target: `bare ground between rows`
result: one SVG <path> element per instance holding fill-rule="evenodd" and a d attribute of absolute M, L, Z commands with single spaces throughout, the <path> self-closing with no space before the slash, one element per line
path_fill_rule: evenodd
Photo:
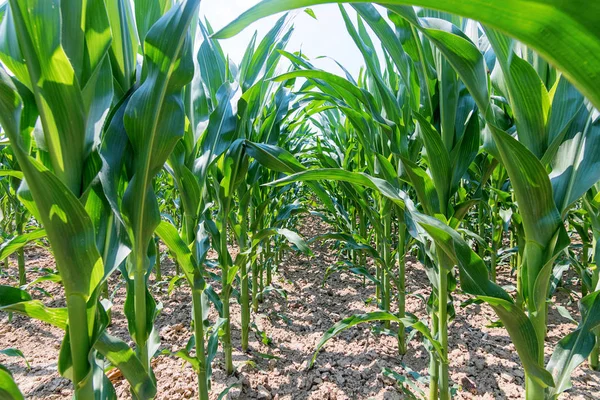
<path fill-rule="evenodd" d="M 287 291 L 287 300 L 270 291 L 252 321 L 273 342 L 266 346 L 257 332 L 250 335 L 250 351 L 247 355 L 239 350 L 240 336 L 239 330 L 240 308 L 234 299 L 232 309 L 235 375 L 227 377 L 223 371 L 222 353 L 218 354 L 214 364 L 211 399 L 216 399 L 225 388 L 235 385 L 227 397 L 243 399 L 396 399 L 404 398 L 396 385 L 382 375 L 382 368 L 390 368 L 401 374 L 407 374 L 405 366 L 423 375 L 427 375 L 428 353 L 418 336 L 410 342 L 406 356 L 398 357 L 396 337 L 375 332 L 368 324 L 349 329 L 326 344 L 313 369 L 307 370 L 306 366 L 320 338 L 331 325 L 348 315 L 376 310 L 375 306 L 364 301 L 374 296 L 374 285 L 363 286 L 363 279 L 348 273 L 335 274 L 323 285 L 324 270 L 336 262 L 336 253 L 325 244 L 313 246 L 314 257 L 297 254 L 287 255 L 274 279 L 274 285 Z M 490 308 L 484 305 L 459 306 L 468 297 L 454 295 L 456 317 L 449 327 L 451 381 L 458 387 L 457 399 L 523 399 L 523 373 L 513 345 L 504 329 L 485 327 L 496 319 Z M 57 361 L 62 335 L 60 330 L 46 324 L 15 315 L 10 322 L 7 313 L 0 313 L 0 349 L 15 347 L 22 350 L 32 367 L 28 369 L 20 359 L 0 356 L 0 362 L 9 368 L 26 397 L 32 399 L 64 399 L 73 395 L 69 382 L 57 373 Z M 162 349 L 177 350 L 184 347 L 190 336 L 191 298 L 185 283 L 168 295 L 165 284 L 153 285 L 153 292 L 163 305 L 163 310 L 157 320 Z M 172 356 L 160 355 L 152 361 L 158 384 L 158 399 L 184 399 L 196 397 L 196 378 L 190 366 Z M 429 284 L 423 267 L 413 259 L 407 263 L 407 310 L 425 319 L 426 306 L 423 300 L 429 293 Z M 562 399 L 600 399 L 600 373 L 592 372 L 585 363 L 574 373 L 572 389 Z M 115 292 L 110 333 L 129 341 L 123 309 L 125 290 L 116 273 L 110 280 L 110 289 Z M 575 326 L 551 309 L 547 353 L 556 342 Z M 54 268 L 54 260 L 44 249 L 30 248 L 26 255 L 28 269 Z M 49 298 L 34 290 L 35 296 L 52 306 L 64 305 L 60 286 L 49 281 L 36 285 L 53 296 Z M 325 232 L 328 227 L 312 216 L 301 221 L 300 231 L 306 239 Z M 127 381 L 117 375 L 112 379 L 120 399 L 130 398 Z M 1 284 L 16 285 L 16 262 L 12 261 L 0 280 Z M 174 264 L 166 259 L 163 265 L 164 275 L 173 275 Z M 509 271 L 501 269 L 499 281 L 510 282 Z M 28 278 L 33 279 L 40 274 L 30 270 Z M 213 308 L 210 319 L 217 318 Z"/>

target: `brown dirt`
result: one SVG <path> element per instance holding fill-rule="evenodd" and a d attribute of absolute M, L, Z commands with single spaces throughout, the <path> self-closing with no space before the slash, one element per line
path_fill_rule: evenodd
<path fill-rule="evenodd" d="M 409 343 L 408 352 L 404 357 L 398 356 L 396 338 L 376 331 L 367 325 L 350 328 L 326 344 L 313 369 L 307 370 L 306 365 L 323 333 L 333 324 L 348 315 L 377 310 L 373 304 L 366 304 L 365 300 L 374 296 L 373 285 L 362 286 L 362 278 L 347 273 L 333 274 L 323 286 L 324 269 L 335 263 L 338 254 L 325 244 L 313 246 L 314 257 L 310 258 L 299 254 L 288 254 L 273 282 L 288 293 L 287 301 L 271 291 L 252 320 L 273 341 L 270 346 L 264 345 L 258 336 L 250 333 L 250 354 L 234 349 L 235 374 L 229 378 L 224 374 L 222 353 L 215 358 L 211 398 L 215 400 L 223 389 L 237 382 L 241 386 L 230 390 L 229 398 L 252 399 L 404 399 L 398 387 L 381 373 L 382 368 L 390 368 L 401 374 L 407 374 L 406 366 L 427 377 L 428 353 L 418 336 Z M 487 305 L 471 305 L 465 308 L 459 306 L 466 296 L 454 295 L 456 317 L 450 324 L 450 360 L 451 380 L 457 387 L 456 399 L 523 399 L 523 376 L 518 357 L 504 328 L 486 328 L 496 317 Z M 0 362 L 9 368 L 26 397 L 33 399 L 66 399 L 72 394 L 69 381 L 59 376 L 56 363 L 62 336 L 61 330 L 15 314 L 10 322 L 7 313 L 0 313 L 0 349 L 15 347 L 23 351 L 31 365 L 29 371 L 21 359 L 0 356 Z M 184 347 L 190 336 L 191 300 L 188 288 L 183 284 L 168 297 L 165 286 L 154 286 L 154 294 L 165 306 L 157 321 L 163 349 L 177 350 Z M 184 399 L 196 397 L 196 378 L 190 366 L 172 356 L 160 355 L 154 359 L 153 364 L 158 383 L 158 399 Z M 427 297 L 430 289 L 423 267 L 412 258 L 407 265 L 407 310 L 425 319 L 426 306 L 419 296 Z M 600 398 L 600 373 L 592 372 L 585 363 L 575 371 L 572 390 L 560 397 L 566 399 L 587 399 Z M 117 291 L 113 306 L 111 333 L 128 341 L 126 322 L 123 314 L 124 288 L 117 273 L 111 278 L 110 288 Z M 555 343 L 575 326 L 551 309 L 547 349 L 547 357 Z M 52 256 L 43 249 L 31 248 L 27 250 L 27 268 L 54 268 Z M 34 295 L 52 306 L 63 306 L 61 286 L 50 282 L 37 284 L 53 296 L 49 298 L 34 290 Z M 327 227 L 312 217 L 305 219 L 300 232 L 308 238 L 324 232 Z M 233 346 L 239 345 L 239 305 L 232 300 Z M 16 263 L 12 259 L 6 274 L 0 277 L 0 284 L 16 285 Z M 120 399 L 130 398 L 126 381 L 118 376 L 113 381 Z M 163 266 L 165 275 L 172 275 L 174 266 L 166 259 Z M 500 281 L 510 282 L 507 270 L 500 270 Z M 258 353 L 269 354 L 278 358 L 269 360 Z M 28 279 L 33 279 L 40 274 L 30 271 Z M 217 316 L 213 309 L 212 320 Z"/>

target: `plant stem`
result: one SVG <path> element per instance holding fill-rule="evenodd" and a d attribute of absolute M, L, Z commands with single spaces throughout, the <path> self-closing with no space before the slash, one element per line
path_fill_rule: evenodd
<path fill-rule="evenodd" d="M 134 294 L 135 298 L 134 303 L 136 335 L 135 333 L 136 352 L 140 360 L 146 371 L 150 371 L 150 361 L 147 349 L 147 315 L 146 292 L 146 282 L 145 278 L 146 268 L 146 254 L 140 249 L 144 246 L 137 246 L 132 254 L 135 264 L 134 287 Z"/>
<path fill-rule="evenodd" d="M 247 258 L 245 256 L 241 256 L 240 275 L 241 275 L 240 290 L 241 314 L 241 345 L 244 352 L 248 351 L 249 335 L 250 313 L 249 297 L 248 266 Z M 247 220 L 248 210 L 246 208 L 241 210 L 241 218 L 240 247 L 240 251 L 246 250 L 247 244 Z"/>
<path fill-rule="evenodd" d="M 382 306 L 383 310 L 389 312 L 390 310 L 390 300 L 391 296 L 390 289 L 390 276 L 392 264 L 392 258 L 390 240 L 392 234 L 391 229 L 391 212 L 388 212 L 384 217 L 384 234 L 382 246 L 384 262 L 385 265 L 382 272 L 383 276 L 383 287 Z M 386 321 L 384 324 L 385 328 L 390 328 L 390 321 Z"/>
<path fill-rule="evenodd" d="M 68 327 L 69 331 L 69 339 L 73 365 L 72 379 L 75 393 L 74 399 L 94 399 L 93 379 L 87 379 L 90 368 L 88 357 L 90 350 L 90 345 L 88 333 L 87 310 L 87 305 L 85 299 L 80 295 L 76 294 L 69 296 L 67 308 L 69 321 Z"/>
<path fill-rule="evenodd" d="M 378 304 L 380 304 L 381 299 L 382 295 L 382 287 L 383 283 L 381 267 L 379 263 L 375 262 L 376 270 L 376 277 L 379 282 L 380 283 L 376 285 L 375 297 Z M 376 247 L 377 248 L 381 255 L 381 239 L 379 234 L 376 234 L 376 240 L 375 238 L 376 244 L 375 242 Z"/>
<path fill-rule="evenodd" d="M 26 285 L 26 275 L 25 266 L 24 249 L 22 246 L 17 252 L 18 271 L 19 277 L 19 282 L 20 286 Z M 17 231 L 18 235 L 23 235 L 23 225 L 24 225 L 22 213 L 18 211 L 16 218 Z"/>
<path fill-rule="evenodd" d="M 485 222 L 484 205 L 482 201 L 480 201 L 478 205 L 478 233 L 481 238 L 485 238 Z M 485 249 L 483 245 L 479 244 L 478 247 L 478 252 L 479 256 L 483 259 L 485 254 Z M 492 222 L 492 228 L 493 226 L 493 220 Z"/>
<path fill-rule="evenodd" d="M 406 265 L 405 254 L 406 226 L 403 222 L 399 222 L 398 227 L 398 260 L 399 264 L 398 275 L 398 296 L 397 300 L 398 304 L 398 313 L 400 318 L 405 318 L 405 298 L 406 294 L 405 283 L 405 271 Z M 406 354 L 406 334 L 404 324 L 400 322 L 398 324 L 398 350 L 400 355 Z"/>
<path fill-rule="evenodd" d="M 267 263 L 266 270 L 266 284 L 267 286 L 271 285 L 272 281 L 272 260 L 271 241 L 267 238 L 266 248 L 268 259 L 271 260 Z"/>
<path fill-rule="evenodd" d="M 440 360 L 439 365 L 440 369 L 439 380 L 439 399 L 444 400 L 449 399 L 449 389 L 448 366 L 448 325 L 447 310 L 448 296 L 447 291 L 448 281 L 448 273 L 451 266 L 451 262 L 439 248 L 438 253 L 439 271 L 438 275 L 439 279 L 438 284 L 438 335 L 442 350 L 444 360 Z"/>
<path fill-rule="evenodd" d="M 430 375 L 429 392 L 429 400 L 438 400 L 438 387 L 439 373 L 438 356 L 432 351 L 430 354 L 430 360 L 429 371 Z M 434 310 L 432 314 L 432 333 L 435 338 L 438 331 L 438 319 L 437 315 Z"/>
<path fill-rule="evenodd" d="M 198 380 L 199 398 L 201 400 L 208 400 L 209 397 L 208 392 L 207 369 L 205 352 L 204 333 L 203 321 L 204 319 L 203 314 L 202 291 L 195 288 L 192 292 L 194 323 L 194 333 L 196 345 L 196 358 L 198 362 L 198 369 L 197 376 Z"/>
<path fill-rule="evenodd" d="M 229 259 L 227 235 L 227 221 L 229 213 L 229 204 L 222 204 L 220 216 L 221 217 L 220 230 L 220 254 L 222 287 L 221 300 L 223 304 L 223 316 L 226 320 L 224 324 L 224 332 L 222 342 L 224 352 L 225 364 L 225 370 L 228 375 L 233 373 L 231 334 L 230 307 L 230 299 L 231 285 L 228 281 L 229 277 Z"/>
<path fill-rule="evenodd" d="M 258 282 L 259 268 L 258 263 L 255 262 L 252 266 L 252 300 L 253 310 L 255 313 L 258 312 L 258 308 L 259 286 Z"/>
<path fill-rule="evenodd" d="M 157 282 L 163 281 L 162 280 L 161 263 L 161 259 L 160 248 L 158 239 L 155 240 L 156 252 L 155 273 L 155 278 Z"/>
<path fill-rule="evenodd" d="M 19 278 L 19 282 L 20 286 L 26 285 L 27 281 L 26 280 L 25 261 L 24 254 L 24 250 L 25 249 L 21 248 L 17 251 L 18 268 Z"/>
<path fill-rule="evenodd" d="M 544 366 L 544 347 L 547 328 L 546 322 L 547 308 L 546 303 L 547 285 L 534 291 L 534 284 L 536 279 L 544 264 L 544 251 L 538 243 L 530 242 L 526 242 L 523 258 L 525 264 L 527 262 L 527 279 L 529 283 L 528 288 L 527 305 L 529 318 L 532 323 L 537 338 L 538 350 L 538 364 Z M 530 377 L 526 374 L 526 400 L 543 399 L 545 390 L 543 386 L 534 379 Z M 543 296 L 538 294 L 536 298 L 536 293 L 543 293 Z"/>

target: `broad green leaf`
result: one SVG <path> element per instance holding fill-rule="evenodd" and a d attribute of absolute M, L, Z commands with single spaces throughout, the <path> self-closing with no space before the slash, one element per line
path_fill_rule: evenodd
<path fill-rule="evenodd" d="M 135 7 L 135 19 L 140 43 L 144 44 L 147 35 L 156 22 L 160 19 L 171 6 L 173 1 L 171 0 L 135 0 L 133 3 Z"/>
<path fill-rule="evenodd" d="M 547 368 L 553 376 L 556 383 L 555 388 L 548 388 L 547 391 L 549 398 L 555 399 L 563 392 L 569 389 L 571 386 L 570 376 L 575 368 L 585 361 L 595 345 L 597 338 L 592 330 L 600 325 L 600 291 L 596 291 L 581 299 L 580 306 L 581 320 L 576 330 L 572 332 L 559 341 L 548 363 Z"/>
<path fill-rule="evenodd" d="M 105 0 L 106 9 L 109 20 L 112 37 L 111 46 L 109 52 L 111 62 L 112 72 L 115 83 L 115 91 L 120 98 L 131 88 L 135 73 L 136 59 L 138 44 L 130 1 L 124 0 Z"/>
<path fill-rule="evenodd" d="M 82 204 L 69 188 L 55 175 L 23 151 L 20 146 L 19 122 L 21 111 L 21 101 L 12 82 L 3 70 L 0 70 L 0 123 L 13 145 L 13 149 L 31 192 L 35 205 L 27 200 L 25 205 L 31 207 L 33 214 L 39 216 L 49 239 L 65 289 L 67 298 L 73 295 L 80 296 L 87 301 L 90 296 L 102 279 L 104 271 L 101 258 L 95 243 L 94 227 Z"/>
<path fill-rule="evenodd" d="M 156 394 L 156 386 L 153 380 L 144 369 L 143 365 L 130 347 L 123 341 L 105 332 L 104 332 L 94 344 L 94 348 L 105 357 L 115 367 L 120 370 L 123 375 L 127 380 L 134 394 L 140 399 L 148 399 L 153 398 Z"/>
<path fill-rule="evenodd" d="M 80 193 L 84 158 L 86 118 L 84 112 L 84 102 L 76 74 L 61 44 L 61 9 L 59 0 L 9 0 L 20 47 L 26 62 L 32 88 L 40 115 L 45 140 L 53 171 L 57 178 L 71 190 L 77 197 Z"/>
<path fill-rule="evenodd" d="M 177 263 L 180 265 L 191 287 L 197 289 L 203 289 L 203 287 L 196 288 L 195 278 L 196 274 L 200 272 L 194 262 L 191 251 L 179 235 L 175 227 L 170 222 L 162 221 L 156 229 L 156 233 L 174 255 Z M 202 279 L 202 284 L 205 284 Z"/>
<path fill-rule="evenodd" d="M 24 397 L 17 385 L 14 381 L 10 371 L 0 364 L 0 398 L 8 400 L 24 400 Z"/>
<path fill-rule="evenodd" d="M 182 98 L 182 88 L 191 81 L 193 74 L 193 63 L 188 29 L 199 5 L 199 0 L 190 0 L 179 3 L 171 9 L 155 23 L 145 36 L 144 57 L 145 78 L 138 89 L 132 95 L 125 111 L 124 122 L 133 153 L 133 177 L 126 190 L 123 199 L 123 215 L 130 233 L 134 254 L 138 254 L 137 260 L 145 253 L 155 228 L 161 222 L 157 202 L 152 186 L 152 179 L 163 166 L 178 140 L 183 137 L 185 117 Z"/>
<path fill-rule="evenodd" d="M 4 242 L 0 247 L 0 261 L 4 260 L 9 256 L 25 246 L 26 245 L 31 242 L 46 237 L 46 232 L 42 229 L 37 229 L 37 230 L 20 235 L 14 237 Z"/>
<path fill-rule="evenodd" d="M 535 242 L 544 249 L 559 229 L 564 229 L 561 218 L 553 199 L 553 192 L 550 180 L 545 169 L 535 155 L 522 144 L 503 131 L 493 127 L 491 132 L 498 148 L 503 164 L 507 171 L 511 181 L 519 207 L 527 240 Z"/>
<path fill-rule="evenodd" d="M 552 164 L 552 171 L 549 175 L 553 190 L 555 202 L 561 214 L 565 215 L 571 205 L 583 196 L 600 178 L 600 124 L 600 120 L 592 121 L 592 116 L 587 112 L 583 112 L 581 117 L 573 122 L 575 134 L 565 140 L 559 147 Z"/>
<path fill-rule="evenodd" d="M 269 185 L 281 185 L 293 182 L 302 181 L 333 180 L 347 182 L 358 185 L 367 187 L 381 193 L 399 205 L 403 207 L 405 194 L 386 181 L 369 175 L 364 173 L 351 172 L 340 169 L 315 169 L 297 173 L 270 183 Z"/>
<path fill-rule="evenodd" d="M 443 354 L 441 346 L 439 342 L 433 338 L 433 336 L 425 324 L 412 315 L 404 318 L 400 318 L 393 314 L 383 311 L 369 312 L 371 313 L 353 315 L 344 319 L 337 323 L 327 330 L 317 345 L 309 366 L 311 369 L 315 362 L 319 352 L 326 342 L 341 332 L 349 328 L 365 322 L 382 321 L 390 321 L 403 323 L 405 327 L 411 327 L 423 334 L 435 348 L 437 356 L 443 358 Z"/>
<path fill-rule="evenodd" d="M 570 80 L 589 98 L 596 107 L 600 107 L 600 94 L 597 89 L 600 85 L 600 29 L 596 17 L 600 12 L 600 4 L 583 0 L 575 0 L 567 2 L 559 0 L 533 1 L 523 0 L 508 0 L 494 3 L 492 8 L 488 0 L 451 0 L 442 2 L 435 0 L 383 0 L 378 3 L 385 5 L 414 5 L 456 14 L 479 21 L 484 24 L 510 35 L 530 46 L 565 73 Z M 367 0 L 291 0 L 283 2 L 278 0 L 264 0 L 244 13 L 213 36 L 222 39 L 233 36 L 258 19 L 280 12 L 327 3 L 371 2 Z"/>
<path fill-rule="evenodd" d="M 252 247 L 256 246 L 263 240 L 271 236 L 280 235 L 284 236 L 287 240 L 298 248 L 298 250 L 305 254 L 309 255 L 313 254 L 311 250 L 304 239 L 297 233 L 288 229 L 282 228 L 267 228 L 262 230 L 255 233 L 252 237 Z"/>
<path fill-rule="evenodd" d="M 226 82 L 218 90 L 216 97 L 218 104 L 213 112 L 211 113 L 207 129 L 205 133 L 200 140 L 200 156 L 195 162 L 193 171 L 202 184 L 205 180 L 209 167 L 225 152 L 237 138 L 236 133 L 237 116 L 234 114 L 231 102 L 237 90 L 237 88 Z"/>
<path fill-rule="evenodd" d="M 7 286 L 0 286 L 0 309 L 9 312 L 15 312 L 50 324 L 64 330 L 67 325 L 67 312 L 66 308 L 53 308 L 47 307 L 41 302 L 37 300 L 33 300 L 29 294 L 23 290 Z"/>
<path fill-rule="evenodd" d="M 418 213 L 411 210 L 409 214 L 410 219 L 424 228 L 441 250 L 459 267 L 461 287 L 464 291 L 488 303 L 494 310 L 503 323 L 509 333 L 525 369 L 528 375 L 544 386 L 554 386 L 552 375 L 538 363 L 538 354 L 539 348 L 535 330 L 527 315 L 514 303 L 509 295 L 498 285 L 488 279 L 488 270 L 484 263 L 456 231 L 435 218 Z"/>
<path fill-rule="evenodd" d="M 434 215 L 440 212 L 440 204 L 439 197 L 432 179 L 426 172 L 425 170 L 411 161 L 403 157 L 401 157 L 402 166 L 411 184 L 416 192 L 417 198 L 426 214 L 430 215 Z"/>
<path fill-rule="evenodd" d="M 26 365 L 28 369 L 32 369 L 29 363 L 24 355 L 22 351 L 16 348 L 6 348 L 8 349 L 4 349 L 0 350 L 0 354 L 10 357 L 17 357 L 22 358 Z"/>
<path fill-rule="evenodd" d="M 204 39 L 198 51 L 197 59 L 200 69 L 199 73 L 202 79 L 203 84 L 206 85 L 208 91 L 207 96 L 212 102 L 212 109 L 213 111 L 222 100 L 217 98 L 217 92 L 227 83 L 226 79 L 227 71 L 227 61 L 217 41 L 210 38 L 206 28 L 200 21 L 200 31 Z"/>
<path fill-rule="evenodd" d="M 535 70 L 529 63 L 518 56 L 513 51 L 514 42 L 502 34 L 491 29 L 485 29 L 487 37 L 494 50 L 497 62 L 500 66 L 504 75 L 504 81 L 507 87 L 512 110 L 516 118 L 517 134 L 521 143 L 539 159 L 543 156 L 548 146 L 548 134 L 546 128 L 550 111 L 550 100 L 546 87 Z"/>
<path fill-rule="evenodd" d="M 392 59 L 402 78 L 408 90 L 411 101 L 411 108 L 418 110 L 419 108 L 420 91 L 417 73 L 410 58 L 406 53 L 400 40 L 388 24 L 373 5 L 369 4 L 352 4 L 354 8 L 373 30 Z"/>
<path fill-rule="evenodd" d="M 450 197 L 450 191 L 452 183 L 452 171 L 449 154 L 444 144 L 440 135 L 432 125 L 422 116 L 415 112 L 414 115 L 418 123 L 420 136 L 422 137 L 425 149 L 426 149 L 429 168 L 439 200 L 440 210 L 445 215 Z"/>
<path fill-rule="evenodd" d="M 255 84 L 257 79 L 263 68 L 271 68 L 273 65 L 265 65 L 274 45 L 281 37 L 286 29 L 287 29 L 288 21 L 287 15 L 280 17 L 261 41 L 253 53 L 252 58 L 249 62 L 240 78 L 241 80 L 242 92 L 248 90 L 251 86 Z"/>
<path fill-rule="evenodd" d="M 580 111 L 584 105 L 584 97 L 562 74 L 550 92 L 551 102 L 550 114 L 547 125 L 549 150 L 562 142 L 567 130 L 574 122 Z M 553 154 L 547 151 L 543 159 L 552 158 Z"/>

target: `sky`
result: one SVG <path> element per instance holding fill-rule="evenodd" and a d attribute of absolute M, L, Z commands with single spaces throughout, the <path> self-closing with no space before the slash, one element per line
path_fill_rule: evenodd
<path fill-rule="evenodd" d="M 297 12 L 293 21 L 294 32 L 286 50 L 293 52 L 300 50 L 309 57 L 316 67 L 330 71 L 339 75 L 343 75 L 342 71 L 331 58 L 336 60 L 340 63 L 356 78 L 361 67 L 364 63 L 361 55 L 347 32 L 338 5 L 318 5 L 312 8 L 318 20 L 316 20 L 303 11 Z M 259 2 L 259 0 L 202 0 L 200 8 L 200 15 L 207 18 L 215 31 L 219 30 L 237 17 L 241 13 Z M 236 36 L 232 38 L 220 41 L 224 51 L 238 65 L 254 32 L 258 30 L 258 39 L 262 38 L 274 24 L 281 14 L 265 18 L 256 22 Z M 356 14 L 350 7 L 346 7 L 351 17 L 356 21 Z M 326 56 L 330 58 L 315 59 L 320 56 Z"/>

